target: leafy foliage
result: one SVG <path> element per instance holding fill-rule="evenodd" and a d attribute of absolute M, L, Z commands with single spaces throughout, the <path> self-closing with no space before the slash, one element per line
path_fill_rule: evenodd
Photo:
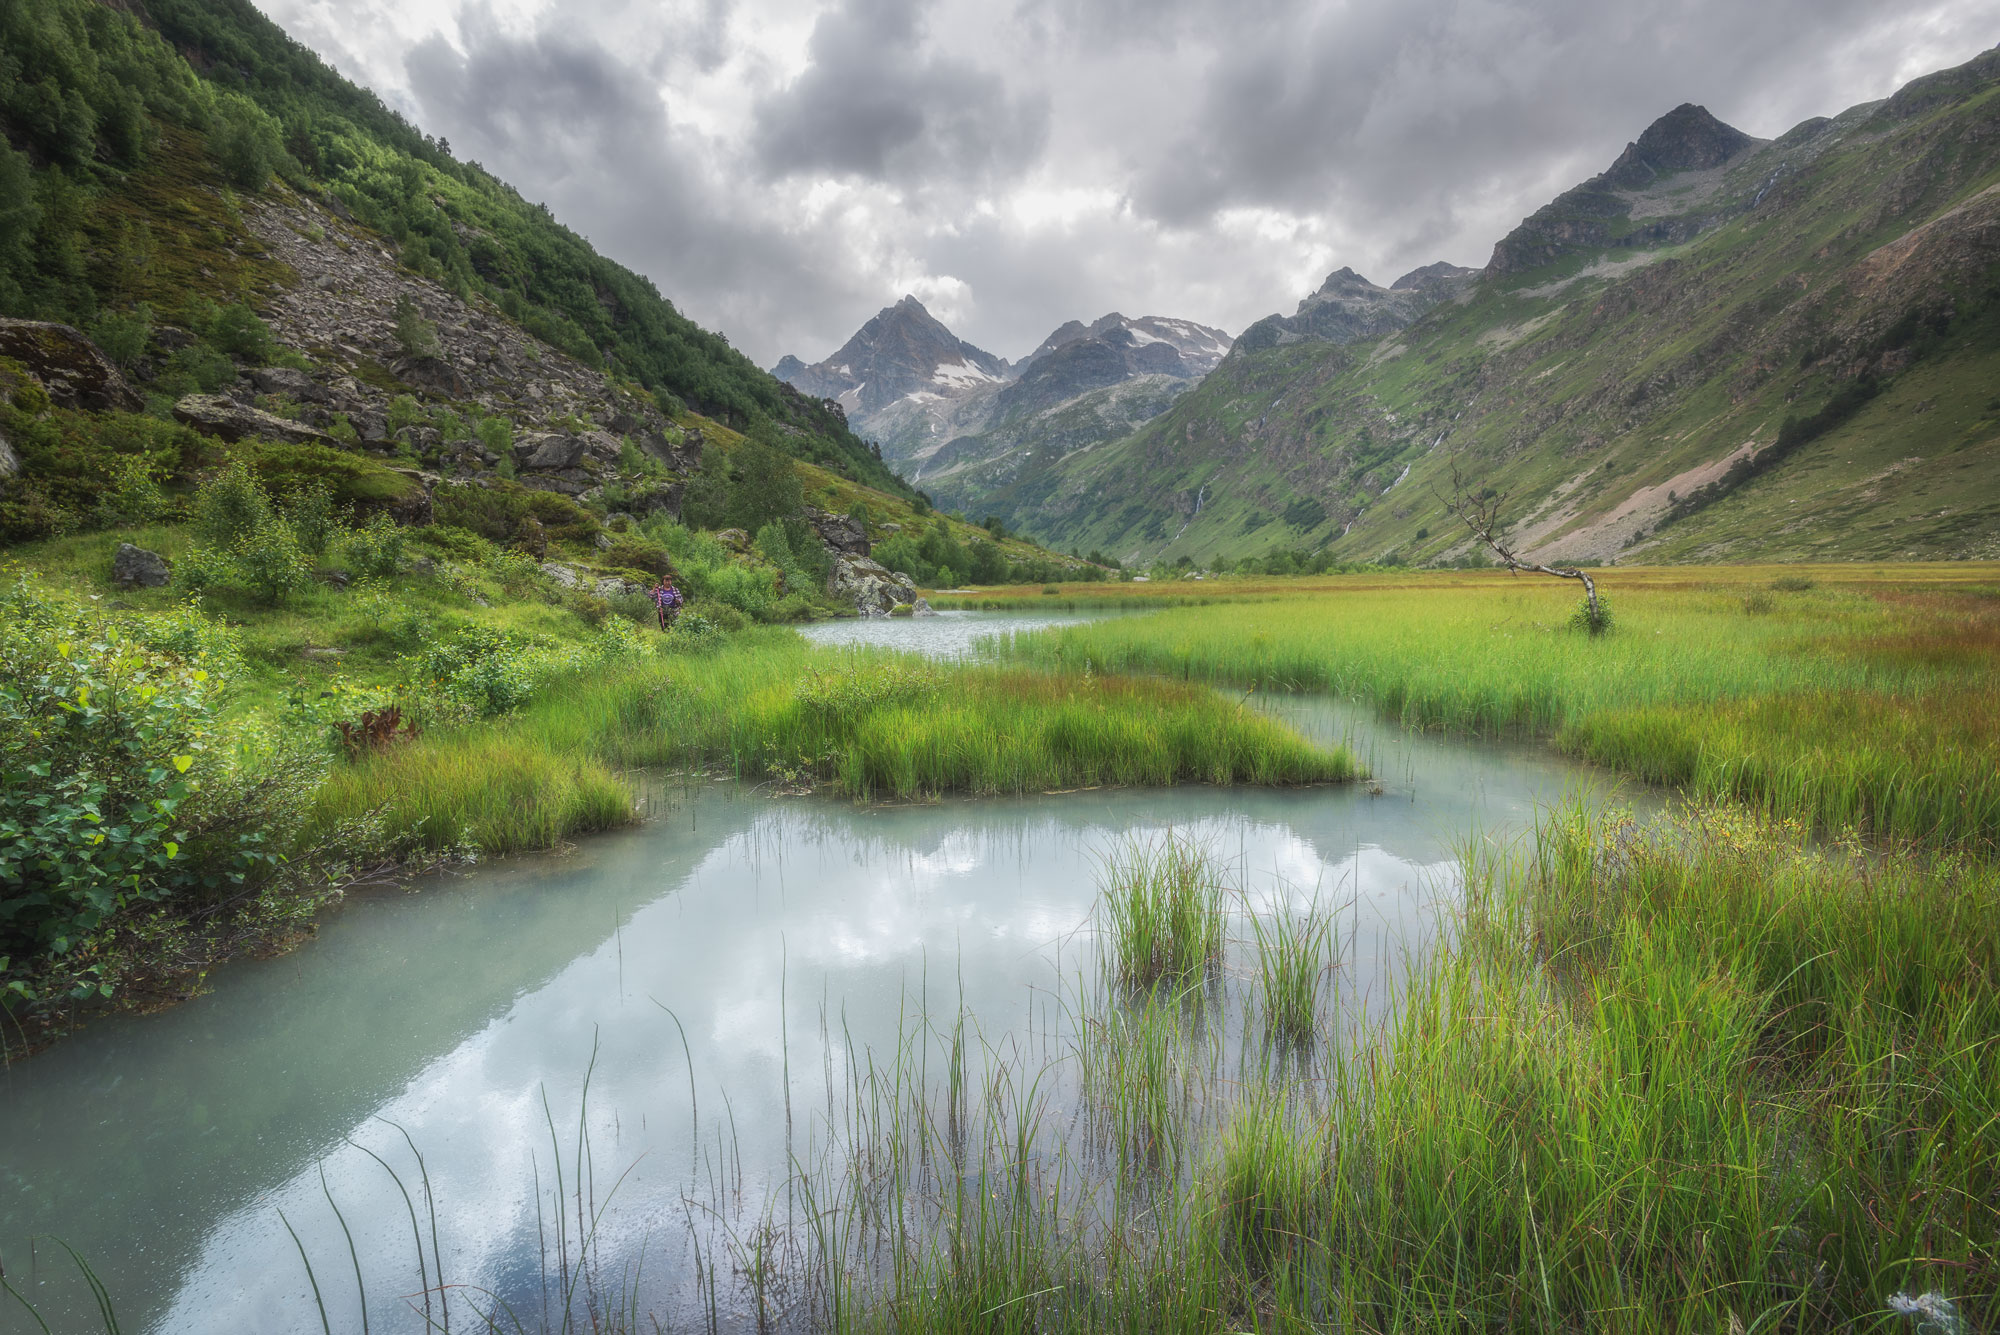
<path fill-rule="evenodd" d="M 216 637 L 192 611 L 136 637 L 103 616 L 68 606 L 22 580 L 0 594 L 0 1003 L 10 1007 L 38 1000 L 34 968 L 71 955 L 86 959 L 114 920 L 133 906 L 225 893 L 276 865 L 262 827 L 222 819 L 230 813 L 211 798 L 226 791 L 230 758 L 222 747 L 217 715 L 222 682 L 206 665 L 215 659 L 201 650 Z M 99 965 L 84 963 L 67 972 L 71 996 L 110 995 L 114 983 Z"/>

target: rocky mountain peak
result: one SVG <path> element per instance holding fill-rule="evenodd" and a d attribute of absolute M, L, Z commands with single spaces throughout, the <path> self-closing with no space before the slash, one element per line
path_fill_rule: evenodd
<path fill-rule="evenodd" d="M 1752 137 L 1718 120 L 1705 107 L 1685 102 L 1652 123 L 1637 140 L 1630 143 L 1603 176 L 1604 183 L 1618 189 L 1643 189 L 1660 177 L 1681 171 L 1705 170 L 1722 165 L 1739 152 L 1757 142 Z"/>
<path fill-rule="evenodd" d="M 933 316 L 916 296 L 907 294 L 892 305 L 881 309 L 832 355 L 812 366 L 789 354 L 773 368 L 773 375 L 806 393 L 838 401 L 857 423 L 907 397 L 947 395 L 967 386 L 1005 381 L 1009 363 L 962 340 Z"/>
<path fill-rule="evenodd" d="M 1413 291 L 1441 297 L 1453 294 L 1477 278 L 1480 270 L 1440 261 L 1414 269 L 1395 280 L 1391 285 L 1390 291 Z"/>

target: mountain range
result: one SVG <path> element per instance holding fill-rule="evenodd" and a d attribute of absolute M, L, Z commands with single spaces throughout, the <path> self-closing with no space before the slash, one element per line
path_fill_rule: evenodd
<path fill-rule="evenodd" d="M 772 373 L 801 392 L 839 403 L 855 430 L 881 447 L 882 459 L 945 506 L 982 514 L 990 502 L 1041 478 L 1070 455 L 1118 439 L 1164 412 L 1238 347 L 1282 346 L 1307 341 L 1342 343 L 1400 330 L 1432 306 L 1465 290 L 1478 271 L 1436 262 L 1380 288 L 1345 267 L 1335 272 L 1289 316 L 1275 314 L 1255 323 L 1240 339 L 1192 320 L 1111 313 L 1090 323 L 1068 320 L 1018 362 L 1010 363 L 961 340 L 910 295 L 882 310 L 832 355 L 810 367 L 792 355 L 781 360 Z"/>
<path fill-rule="evenodd" d="M 1327 551 L 1338 559 L 1451 565 L 1480 557 L 1444 508 L 1456 488 L 1503 494 L 1514 539 L 1533 555 L 1585 561 L 2000 557 L 2000 48 L 1834 117 L 1809 119 L 1773 140 L 1757 139 L 1688 104 L 1657 119 L 1603 172 L 1560 195 L 1500 239 L 1480 272 L 1431 265 L 1382 289 L 1340 270 L 1293 315 L 1258 321 L 1213 371 L 1131 432 L 1018 471 L 980 496 L 982 508 L 1052 545 L 1100 549 L 1128 560 L 1210 563 L 1282 551 Z"/>

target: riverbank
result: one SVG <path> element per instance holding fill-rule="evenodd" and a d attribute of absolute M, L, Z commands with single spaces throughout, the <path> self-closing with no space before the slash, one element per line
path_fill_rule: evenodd
<path fill-rule="evenodd" d="M 1882 838 L 1994 851 L 2000 838 L 2000 569 L 1967 563 L 1947 566 L 1688 569 L 1602 572 L 1599 583 L 1615 612 L 1614 632 L 1597 638 L 1568 629 L 1578 597 L 1571 586 L 1473 571 L 1299 582 L 1298 594 L 1277 605 L 1259 601 L 1176 609 L 1014 638 L 1008 651 L 1021 662 L 1104 672 L 1135 672 L 1261 691 L 1320 690 L 1361 699 L 1410 727 L 1540 738 L 1569 754 L 1703 798 L 1737 798 L 1771 814 Z M 1268 581 L 1249 581 L 1244 596 L 1266 599 Z"/>

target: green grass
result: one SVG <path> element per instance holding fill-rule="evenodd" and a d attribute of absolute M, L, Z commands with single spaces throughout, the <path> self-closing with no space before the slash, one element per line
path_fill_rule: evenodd
<path fill-rule="evenodd" d="M 1526 734 L 1627 774 L 1879 836 L 1991 847 L 2000 832 L 2000 612 L 1987 567 L 1944 568 L 1931 590 L 1916 590 L 1908 567 L 1881 573 L 1826 568 L 1811 590 L 1776 591 L 1764 570 L 1622 572 L 1606 576 L 1620 619 L 1615 633 L 1591 639 L 1562 629 L 1576 597 L 1565 587 L 1481 573 L 1311 581 L 1283 603 L 1222 603 L 1015 636 L 1010 651 L 1028 663 L 1271 690 L 1320 690 L 1362 698 L 1403 725 L 1485 735 Z M 1770 601 L 1768 612 L 1745 611 L 1746 587 Z"/>
<path fill-rule="evenodd" d="M 337 772 L 324 791 L 320 816 L 328 826 L 379 809 L 395 841 L 430 849 L 450 848 L 466 838 L 492 852 L 537 847 L 629 817 L 614 798 L 620 772 L 645 768 L 712 769 L 788 787 L 819 787 L 861 799 L 934 799 L 948 794 L 1003 795 L 1105 785 L 1161 785 L 1190 782 L 1280 784 L 1331 782 L 1355 778 L 1361 769 L 1346 751 L 1318 749 L 1284 727 L 1205 688 L 1157 681 L 989 666 L 937 666 L 892 653 L 815 649 L 787 630 L 739 633 L 714 655 L 658 658 L 550 682 L 518 716 L 421 739 Z"/>
<path fill-rule="evenodd" d="M 1295 1047 L 1309 1046 L 1317 1033 L 1319 986 L 1335 955 L 1334 923 L 1314 908 L 1300 915 L 1281 906 L 1269 919 L 1253 915 L 1251 921 L 1256 944 L 1265 1033 L 1272 1041 Z"/>
<path fill-rule="evenodd" d="M 1130 843 L 1105 858 L 1104 926 L 1113 972 L 1127 988 L 1200 986 L 1206 974 L 1221 962 L 1225 936 L 1225 898 L 1221 871 L 1208 849 L 1171 832 L 1155 843 Z"/>
<path fill-rule="evenodd" d="M 1525 857 L 1489 850 L 1467 856 L 1468 897 L 1453 945 L 1418 964 L 1387 1026 L 1364 1048 L 1332 1050 L 1307 1080 L 1267 1063 L 1230 1070 L 1217 1050 L 1186 1044 L 1170 1008 L 1100 993 L 1078 1039 L 1088 1098 L 1124 1111 L 1109 1194 L 1090 1192 L 1092 1120 L 1011 1120 L 1019 1103 L 989 1102 L 984 1147 L 1008 1184 L 939 1210 L 923 1166 L 921 1118 L 908 1118 L 897 1162 L 902 1197 L 869 1199 L 896 1220 L 893 1263 L 849 1271 L 835 1330 L 957 1331 L 1463 1330 L 1467 1328 L 1638 1331 L 1891 1329 L 1890 1299 L 1935 1291 L 1954 1301 L 1968 1331 L 1989 1328 L 2000 1283 L 2000 950 L 1989 925 L 2000 912 L 2000 877 L 1990 865 L 1904 853 L 1866 860 L 1812 846 L 1799 830 L 1714 807 L 1658 827 L 1574 806 L 1548 814 Z M 915 1057 L 884 1086 L 917 1107 Z M 995 1085 L 1042 1087 L 1031 1056 Z M 1171 1145 L 1172 1155 L 1133 1156 L 1133 1145 Z"/>

